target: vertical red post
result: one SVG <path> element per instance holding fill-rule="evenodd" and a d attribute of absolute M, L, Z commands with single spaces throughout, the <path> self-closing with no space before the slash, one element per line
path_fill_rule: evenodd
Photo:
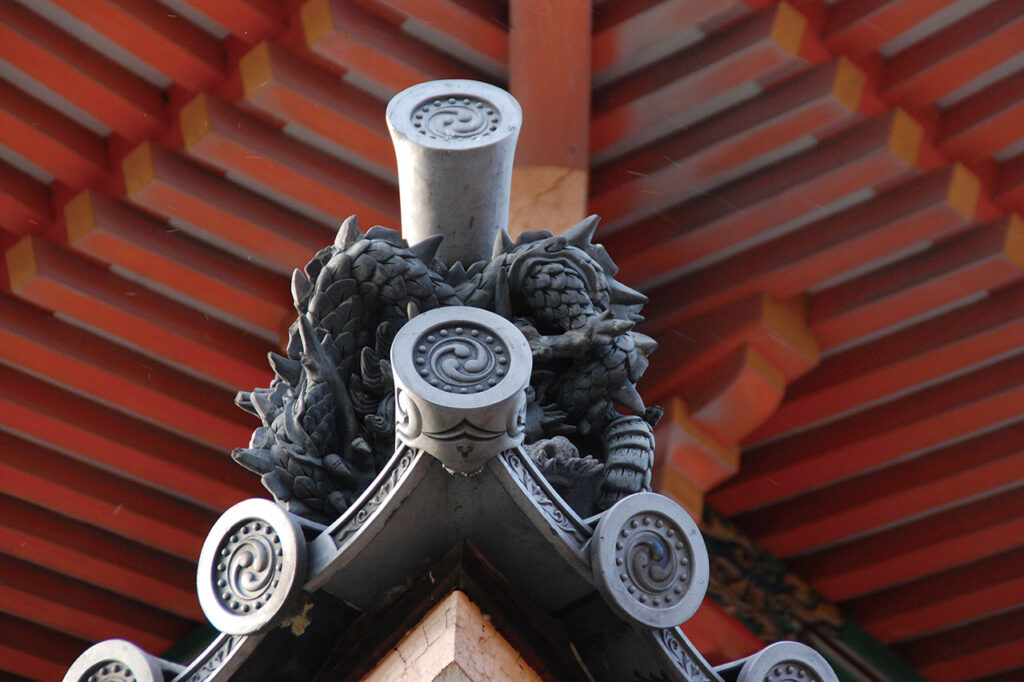
<path fill-rule="evenodd" d="M 519 137 L 513 181 L 510 214 L 510 232 L 515 235 L 524 230 L 537 229 L 564 230 L 585 216 L 589 165 L 589 123 L 591 80 L 591 35 L 592 9 L 590 1 L 554 2 L 547 0 L 510 0 L 510 89 L 523 108 L 523 128 Z"/>

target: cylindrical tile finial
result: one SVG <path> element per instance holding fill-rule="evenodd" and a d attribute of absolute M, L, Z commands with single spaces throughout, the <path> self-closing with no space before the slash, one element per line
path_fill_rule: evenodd
<path fill-rule="evenodd" d="M 449 266 L 460 260 L 465 266 L 490 257 L 498 230 L 507 230 L 514 150 L 522 122 L 521 107 L 509 93 L 495 86 L 473 80 L 438 80 L 415 85 L 396 95 L 387 106 L 387 121 L 397 156 L 403 237 L 412 245 L 438 233 L 444 236 L 437 257 Z"/>

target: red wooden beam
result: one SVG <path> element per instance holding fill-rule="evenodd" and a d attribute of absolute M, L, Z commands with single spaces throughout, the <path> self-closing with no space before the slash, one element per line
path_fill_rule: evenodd
<path fill-rule="evenodd" d="M 858 119 L 857 109 L 863 89 L 864 74 L 849 61 L 841 58 L 808 70 L 758 96 L 595 170 L 591 179 L 589 210 L 602 216 L 605 228 L 611 231 L 631 221 L 646 217 L 689 196 L 708 190 L 765 156 L 800 139 L 819 136 Z"/>
<path fill-rule="evenodd" d="M 442 44 L 440 49 L 444 50 L 446 46 L 449 51 L 481 71 L 503 80 L 507 78 L 507 69 L 509 58 L 509 40 L 508 31 L 497 23 L 473 10 L 467 3 L 456 0 L 374 0 L 379 4 L 391 9 L 401 15 L 401 27 L 414 35 L 425 29 L 436 36 Z"/>
<path fill-rule="evenodd" d="M 737 443 L 771 414 L 781 400 L 785 389 L 785 376 L 754 348 L 745 345 L 709 371 L 686 382 L 677 393 L 685 402 L 689 416 L 693 421 L 723 444 Z"/>
<path fill-rule="evenodd" d="M 649 320 L 678 314 L 682 309 L 703 312 L 758 291 L 763 291 L 778 297 L 795 296 L 817 284 L 917 243 L 946 234 L 967 224 L 973 217 L 979 189 L 978 180 L 961 166 L 953 166 L 915 179 L 849 209 L 814 222 L 650 289 L 646 292 L 652 299 L 644 310 Z"/>
<path fill-rule="evenodd" d="M 47 187 L 21 171 L 5 163 L 0 160 L 0 225 L 15 235 L 23 235 L 39 233 L 52 222 L 53 216 Z"/>
<path fill-rule="evenodd" d="M 25 237 L 5 253 L 11 290 L 18 296 L 48 310 L 56 311 L 122 341 L 234 388 L 246 388 L 264 384 L 270 379 L 265 356 L 272 347 L 266 342 L 225 323 L 74 256 L 65 250 L 33 237 Z"/>
<path fill-rule="evenodd" d="M 177 218 L 198 228 L 201 234 L 209 233 L 240 257 L 253 260 L 284 274 L 305 264 L 311 256 L 331 241 L 331 233 L 327 228 L 240 188 L 236 185 L 146 141 L 134 149 L 123 160 L 127 199 L 135 205 L 167 218 Z"/>
<path fill-rule="evenodd" d="M 349 161 L 355 165 L 366 164 L 376 172 L 392 179 L 396 177 L 394 152 L 385 123 L 385 107 L 383 103 L 301 59 L 291 52 L 268 42 L 262 42 L 240 59 L 239 67 L 246 99 L 260 111 L 286 122 L 299 125 L 335 143 L 350 156 Z"/>
<path fill-rule="evenodd" d="M 117 475 L 5 432 L 5 446 L 0 452 L 0 490 L 13 497 L 41 506 L 68 517 L 183 558 L 194 559 L 202 545 L 207 530 L 216 520 L 215 513 Z"/>
<path fill-rule="evenodd" d="M 90 641 L 118 638 L 127 639 L 148 651 L 163 652 L 196 628 L 194 622 L 145 605 L 117 594 L 0 553 L 0 600 L 6 613 L 46 628 Z"/>
<path fill-rule="evenodd" d="M 1016 608 L 980 621 L 971 622 L 955 628 L 918 639 L 900 646 L 898 652 L 928 679 L 937 682 L 955 682 L 966 679 L 978 679 L 982 676 L 1004 672 L 1024 665 L 1024 608 Z"/>
<path fill-rule="evenodd" d="M 217 0 L 213 2 L 209 0 L 183 0 L 184 3 L 194 8 L 228 30 L 247 44 L 254 44 L 266 38 L 279 34 L 287 24 L 284 5 L 278 0 Z"/>
<path fill-rule="evenodd" d="M 894 527 L 827 548 L 787 559 L 788 568 L 809 580 L 814 588 L 832 601 L 842 601 L 978 560 L 1019 546 L 1024 528 L 1024 488 L 1018 486 L 1007 491 L 962 503 Z"/>
<path fill-rule="evenodd" d="M 168 228 L 110 198 L 87 190 L 64 205 L 64 213 L 68 244 L 77 251 L 87 253 L 101 261 L 136 273 L 245 322 L 266 330 L 276 339 L 295 315 L 286 279 L 243 261 L 190 236 Z"/>
<path fill-rule="evenodd" d="M 887 62 L 882 85 L 882 94 L 892 103 L 923 109 L 930 107 L 938 99 L 1018 54 L 1024 49 L 1020 39 L 1024 28 L 1024 15 L 1017 0 L 999 0 L 929 36 L 890 58 Z"/>
<path fill-rule="evenodd" d="M 802 69 L 808 63 L 799 53 L 807 22 L 804 16 L 787 3 L 783 2 L 713 34 L 698 44 L 633 73 L 594 92 L 590 149 L 595 163 L 602 163 L 678 130 L 699 117 L 700 107 L 731 90 L 746 83 L 751 96 L 768 85 Z"/>
<path fill-rule="evenodd" d="M 1024 357 L 1019 354 L 943 382 L 804 431 L 746 450 L 739 474 L 711 496 L 712 503 L 724 513 L 732 515 L 796 495 L 892 461 L 912 452 L 940 444 L 1018 416 L 1024 394 Z"/>
<path fill-rule="evenodd" d="M 275 191 L 312 209 L 323 212 L 339 222 L 353 213 L 358 214 L 365 224 L 398 225 L 397 192 L 395 187 L 283 135 L 260 121 L 237 110 L 215 97 L 200 95 L 182 108 L 180 115 L 186 151 L 191 156 L 220 169 L 244 175 Z"/>
<path fill-rule="evenodd" d="M 988 616 L 1024 605 L 1024 546 L 911 582 L 902 584 L 844 603 L 841 607 L 859 624 L 885 643 L 908 639 Z"/>
<path fill-rule="evenodd" d="M 365 8 L 346 0 L 310 0 L 301 7 L 300 18 L 306 43 L 312 51 L 337 65 L 379 85 L 390 96 L 410 86 L 423 81 L 450 78 L 486 79 L 480 72 L 441 55 L 434 49 L 411 37 L 403 36 L 397 26 Z"/>
<path fill-rule="evenodd" d="M 598 87 L 648 64 L 685 41 L 699 40 L 716 25 L 724 25 L 751 12 L 746 3 L 730 0 L 635 0 L 631 2 L 603 2 L 594 7 L 594 32 L 591 62 L 594 84 Z"/>
<path fill-rule="evenodd" d="M 246 443 L 256 421 L 233 405 L 231 392 L 194 378 L 135 351 L 112 343 L 107 339 L 59 320 L 42 310 L 5 293 L 0 298 L 0 360 L 111 406 L 225 451 Z"/>
<path fill-rule="evenodd" d="M 976 294 L 994 289 L 1019 278 L 1024 272 L 1024 222 L 1013 216 L 940 242 L 929 249 L 868 273 L 864 276 L 823 289 L 809 298 L 809 323 L 824 348 L 836 347 Z"/>
<path fill-rule="evenodd" d="M 759 545 L 780 556 L 790 556 L 885 527 L 961 500 L 985 494 L 995 489 L 1024 480 L 1024 421 L 1018 420 L 1006 426 L 952 444 L 934 448 L 905 461 L 820 488 L 761 509 L 738 515 L 735 520 Z"/>
<path fill-rule="evenodd" d="M 16 3 L 0 2 L 0 57 L 51 90 L 58 93 L 130 141 L 136 141 L 160 134 L 167 126 L 163 100 L 160 91 L 125 69 Z"/>
<path fill-rule="evenodd" d="M 986 158 L 1015 143 L 1022 137 L 1021 130 L 1024 126 L 1024 72 L 1018 72 L 995 83 L 951 106 L 942 113 L 937 145 L 941 151 L 950 157 L 972 162 Z"/>
<path fill-rule="evenodd" d="M 1024 211 L 1024 154 L 1019 154 L 999 165 L 993 192 L 995 201 L 1000 207 L 1010 210 Z"/>
<path fill-rule="evenodd" d="M 923 129 L 905 113 L 897 111 L 865 122 L 808 150 L 703 194 L 691 198 L 669 210 L 607 235 L 598 232 L 602 242 L 619 264 L 621 280 L 631 282 L 645 282 L 711 255 L 724 248 L 738 244 L 850 194 L 910 176 L 918 169 L 916 163 Z M 657 329 L 675 320 L 665 316 L 657 324 Z"/>
<path fill-rule="evenodd" d="M 114 43 L 178 84 L 193 91 L 208 90 L 220 84 L 225 78 L 226 58 L 217 40 L 163 5 L 152 0 L 50 0 L 58 6 Z"/>
<path fill-rule="evenodd" d="M 0 612 L 0 668 L 18 677 L 11 682 L 22 682 L 27 679 L 42 682 L 62 679 L 68 668 L 82 651 L 89 647 L 91 642 L 45 628 L 20 618 Z"/>
<path fill-rule="evenodd" d="M 238 467 L 224 451 L 209 448 L 68 392 L 16 370 L 0 365 L 0 402 L 4 407 L 0 428 L 36 441 L 146 482 L 157 489 L 169 491 L 183 498 L 213 509 L 224 509 L 246 497 L 259 496 L 261 491 L 257 478 Z M 180 551 L 191 553 L 199 547 L 194 541 L 192 545 L 182 545 Z"/>
<path fill-rule="evenodd" d="M 867 54 L 885 43 L 898 37 L 955 0 L 841 0 L 829 8 L 823 36 L 825 45 L 834 53 L 856 56 Z"/>
<path fill-rule="evenodd" d="M 926 320 L 878 339 L 829 356 L 811 373 L 797 381 L 787 389 L 786 399 L 769 421 L 748 440 L 753 443 L 797 429 L 883 397 L 944 376 L 1024 346 L 1024 286 L 1017 284 L 972 304 Z"/>
<path fill-rule="evenodd" d="M 680 322 L 678 326 L 659 335 L 660 349 L 652 358 L 652 364 L 640 385 L 647 402 L 652 403 L 676 393 L 681 386 L 717 366 L 744 344 L 748 344 L 759 353 L 790 382 L 810 370 L 818 361 L 817 343 L 805 325 L 804 311 L 800 302 L 795 300 L 779 300 L 759 293 L 708 314 L 696 316 Z"/>
<path fill-rule="evenodd" d="M 187 619 L 197 620 L 202 617 L 195 591 L 195 571 L 193 563 L 163 553 L 58 515 L 47 510 L 0 494 L 0 552 L 154 606 Z"/>
<path fill-rule="evenodd" d="M 82 126 L 10 85 L 0 81 L 0 143 L 42 168 L 58 179 L 73 187 L 95 182 L 106 175 L 106 150 L 102 139 Z"/>

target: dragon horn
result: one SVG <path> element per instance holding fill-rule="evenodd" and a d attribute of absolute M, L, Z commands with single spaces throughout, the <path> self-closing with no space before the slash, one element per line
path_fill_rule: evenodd
<path fill-rule="evenodd" d="M 299 269 L 295 269 L 292 274 L 291 289 L 294 307 L 301 313 L 306 311 L 304 309 L 309 300 L 309 297 L 312 291 L 312 284 L 303 272 Z"/>
<path fill-rule="evenodd" d="M 633 332 L 632 335 L 634 341 L 637 347 L 644 356 L 648 356 L 658 348 L 658 342 L 652 338 L 644 334 L 637 332 Z"/>
<path fill-rule="evenodd" d="M 358 220 L 356 215 L 351 215 L 343 221 L 339 229 L 333 245 L 339 249 L 344 250 L 353 244 L 363 239 L 363 236 L 358 226 Z"/>
<path fill-rule="evenodd" d="M 436 234 L 428 237 L 409 248 L 422 262 L 428 264 L 432 263 L 445 235 Z"/>
<path fill-rule="evenodd" d="M 609 290 L 609 295 L 612 302 L 626 305 L 645 304 L 648 302 L 648 297 L 640 292 L 629 287 L 616 280 L 612 279 L 608 282 Z"/>
<path fill-rule="evenodd" d="M 512 319 L 513 314 L 512 305 L 508 283 L 508 277 L 505 269 L 499 269 L 495 283 L 494 306 L 497 314 L 507 319 Z"/>
<path fill-rule="evenodd" d="M 563 235 L 567 243 L 584 250 L 590 245 L 598 224 L 600 220 L 600 216 L 593 214 L 566 230 Z"/>
<path fill-rule="evenodd" d="M 611 397 L 617 402 L 629 408 L 639 414 L 643 412 L 645 408 L 642 398 L 634 385 L 625 380 L 611 393 Z"/>
<path fill-rule="evenodd" d="M 515 244 L 504 229 L 499 229 L 497 232 L 492 253 L 492 259 L 496 259 L 502 255 L 511 251 L 515 248 Z"/>

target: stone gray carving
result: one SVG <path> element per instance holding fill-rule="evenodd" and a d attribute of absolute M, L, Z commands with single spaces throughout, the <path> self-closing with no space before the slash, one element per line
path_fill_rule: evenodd
<path fill-rule="evenodd" d="M 798 642 L 785 641 L 771 644 L 759 652 L 741 660 L 716 668 L 717 672 L 727 681 L 744 682 L 838 682 L 838 678 L 826 660 L 815 650 Z"/>
<path fill-rule="evenodd" d="M 525 337 L 513 324 L 493 313 L 476 308 L 456 306 L 436 309 L 416 316 L 396 334 L 391 351 L 396 394 L 395 398 L 398 439 L 410 447 L 427 451 L 453 471 L 468 474 L 478 471 L 489 458 L 520 445 L 525 437 L 526 393 L 532 362 L 531 351 Z"/>
<path fill-rule="evenodd" d="M 598 589 L 612 609 L 627 620 L 655 628 L 671 627 L 686 621 L 696 612 L 707 590 L 709 571 L 708 556 L 699 530 L 686 512 L 669 498 L 653 493 L 640 493 L 622 499 L 603 515 L 594 533 L 591 545 L 591 564 Z"/>
<path fill-rule="evenodd" d="M 395 96 L 387 107 L 387 121 L 398 159 L 402 233 L 413 245 L 442 232 L 446 236 L 438 251 L 438 258 L 449 267 L 459 260 L 467 265 L 486 258 L 497 233 L 507 228 L 513 155 L 522 120 L 521 108 L 505 90 L 481 82 L 465 80 L 441 80 L 414 85 Z"/>
<path fill-rule="evenodd" d="M 182 666 L 150 655 L 135 645 L 125 640 L 113 639 L 97 643 L 81 654 L 71 666 L 63 678 L 63 682 L 163 682 L 172 678 L 183 670 Z"/>
<path fill-rule="evenodd" d="M 298 597 L 306 578 L 307 546 L 299 520 L 269 500 L 251 499 L 236 504 L 225 512 L 213 526 L 202 548 L 197 569 L 197 587 L 200 604 L 209 621 L 221 632 L 238 635 L 264 632 L 288 616 Z"/>

